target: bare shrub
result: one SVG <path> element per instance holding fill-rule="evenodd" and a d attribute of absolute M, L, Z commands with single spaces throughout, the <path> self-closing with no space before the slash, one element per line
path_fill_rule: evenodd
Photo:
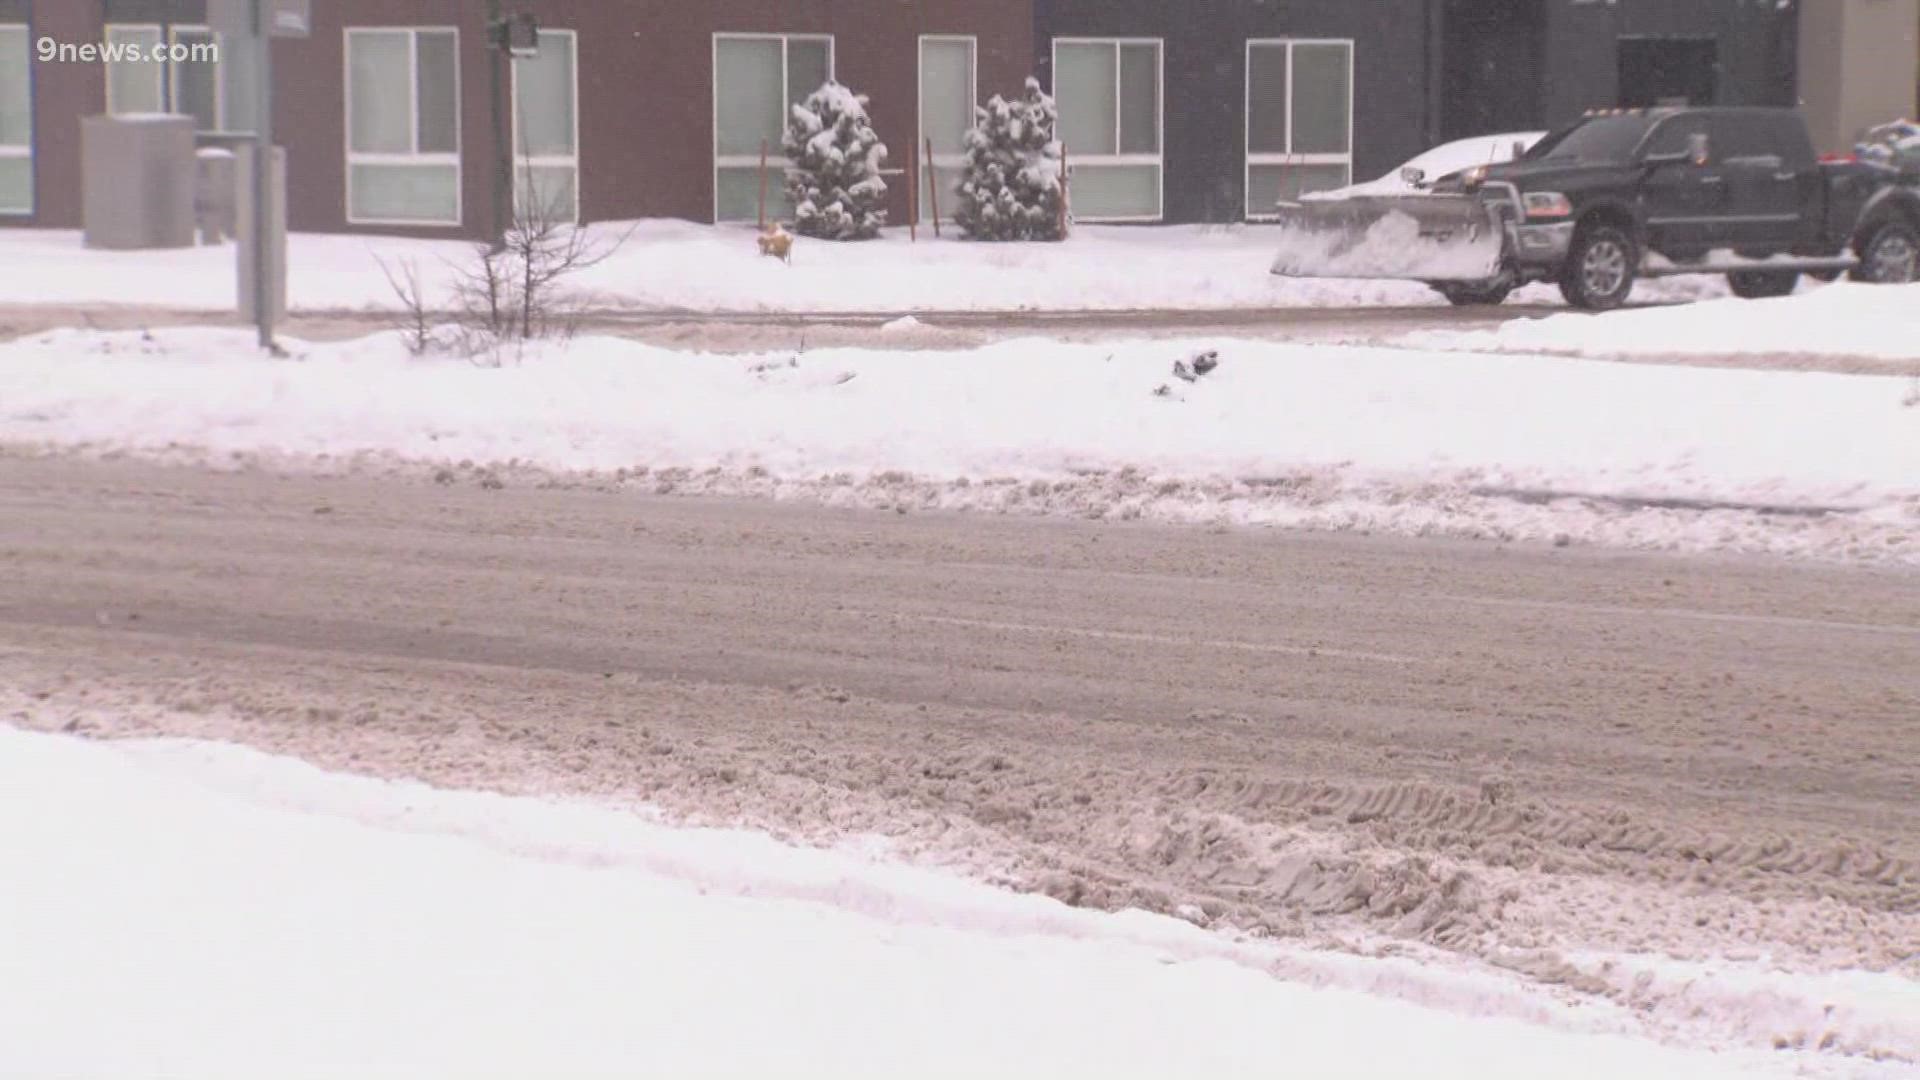
<path fill-rule="evenodd" d="M 456 277 L 455 293 L 467 322 L 498 338 L 532 339 L 570 336 L 577 324 L 578 302 L 561 285 L 568 277 L 606 261 L 625 243 L 632 230 L 613 239 L 596 238 L 585 229 L 558 220 L 547 200 L 534 197 L 516 201 L 510 226 L 501 245 L 477 252 L 475 262 Z"/>
<path fill-rule="evenodd" d="M 442 347 L 483 366 L 500 366 L 523 356 L 527 342 L 572 336 L 577 327 L 581 304 L 563 285 L 567 278 L 611 258 L 629 238 L 632 230 L 613 238 L 597 237 L 570 222 L 561 222 L 543 199 L 516 199 L 508 231 L 499 244 L 477 244 L 469 261 L 447 264 L 452 273 L 451 304 L 442 334 L 415 265 L 403 260 L 397 268 L 380 263 L 400 307 L 395 322 L 412 354 L 420 356 Z"/>
<path fill-rule="evenodd" d="M 435 341 L 434 332 L 435 322 L 433 312 L 427 302 L 417 263 L 410 259 L 402 259 L 394 266 L 376 257 L 377 262 L 400 306 L 392 321 L 393 328 L 400 333 L 410 356 L 421 357 L 432 351 Z"/>

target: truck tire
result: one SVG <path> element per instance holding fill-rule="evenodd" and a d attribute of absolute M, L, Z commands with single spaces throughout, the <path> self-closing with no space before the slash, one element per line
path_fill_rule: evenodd
<path fill-rule="evenodd" d="M 1625 302 L 1634 285 L 1639 257 L 1638 245 L 1627 233 L 1611 225 L 1595 224 L 1581 228 L 1574 240 L 1559 281 L 1560 289 L 1567 302 L 1576 307 L 1592 311 L 1612 310 Z"/>
<path fill-rule="evenodd" d="M 1857 248 L 1862 263 L 1849 273 L 1854 280 L 1882 284 L 1904 284 L 1920 280 L 1920 236 L 1913 227 L 1901 221 L 1887 221 L 1870 228 Z"/>
<path fill-rule="evenodd" d="M 1498 279 L 1490 282 L 1443 282 L 1431 283 L 1431 287 L 1442 295 L 1454 306 L 1496 306 L 1503 303 L 1515 288 L 1511 281 Z"/>
<path fill-rule="evenodd" d="M 1789 271 L 1738 271 L 1728 274 L 1729 285 L 1735 296 L 1746 299 L 1764 299 L 1790 295 L 1798 285 L 1799 273 Z"/>

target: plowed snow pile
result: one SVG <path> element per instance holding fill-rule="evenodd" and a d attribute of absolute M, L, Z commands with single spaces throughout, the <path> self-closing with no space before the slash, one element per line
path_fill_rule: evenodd
<path fill-rule="evenodd" d="M 487 368 L 459 358 L 410 359 L 394 334 L 333 345 L 292 344 L 292 360 L 263 360 L 240 330 L 179 330 L 148 333 L 53 332 L 0 348 L 0 441 L 213 460 L 260 459 L 299 467 L 420 466 L 457 480 L 463 461 L 493 484 L 515 469 L 670 492 L 790 497 L 900 509 L 924 507 L 1600 543 L 1683 550 L 1733 550 L 1920 563 L 1920 415 L 1907 379 L 1680 367 L 1234 341 L 1073 344 L 1027 339 L 964 352 L 802 351 L 742 358 L 680 353 L 606 338 L 528 349 Z M 1194 382 L 1173 369 L 1205 348 L 1217 351 L 1220 368 Z"/>
<path fill-rule="evenodd" d="M 1667 356 L 1698 353 L 1724 355 L 1749 354 L 1839 356 L 1897 361 L 1920 361 L 1920 285 L 1886 286 L 1845 283 L 1827 286 L 1787 298 L 1755 301 L 1728 299 L 1679 306 L 1614 312 L 1599 317 L 1571 314 L 1510 321 L 1491 331 L 1425 331 L 1408 336 L 1404 343 L 1414 348 L 1599 357 Z"/>
<path fill-rule="evenodd" d="M 1210 935 L 1169 918 L 1089 913 L 843 852 L 793 850 L 754 834 L 676 830 L 612 810 L 339 777 L 232 747 L 172 741 L 106 745 L 0 727 L 0 780 L 15 811 L 0 816 L 10 884 L 0 891 L 0 1072 L 108 1076 L 553 1075 L 1114 1076 L 1118 1075 L 1732 1078 L 1833 1073 L 1842 1063 L 1889 1076 L 1898 1063 L 1840 1059 L 1808 1047 L 1711 1053 L 1663 1045 L 1641 1036 L 1632 1009 L 1566 1003 L 1493 974 L 1394 960 L 1362 961 Z"/>

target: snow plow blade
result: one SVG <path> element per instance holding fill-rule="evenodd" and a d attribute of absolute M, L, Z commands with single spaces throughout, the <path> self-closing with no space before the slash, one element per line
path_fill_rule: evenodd
<path fill-rule="evenodd" d="M 1463 196 L 1406 196 L 1364 197 L 1283 204 L 1279 211 L 1281 247 L 1271 272 L 1280 276 L 1304 278 L 1405 279 L 1433 282 L 1486 281 L 1499 275 L 1504 254 L 1504 228 L 1498 211 L 1477 199 Z"/>

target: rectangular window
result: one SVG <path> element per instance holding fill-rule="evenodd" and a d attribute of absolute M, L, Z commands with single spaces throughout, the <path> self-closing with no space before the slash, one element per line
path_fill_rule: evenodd
<path fill-rule="evenodd" d="M 924 155 L 927 142 L 932 141 L 933 166 L 920 179 L 921 218 L 930 221 L 933 215 L 932 193 L 935 180 L 940 184 L 938 203 L 942 216 L 950 218 L 957 203 L 958 189 L 965 158 L 965 135 L 974 125 L 977 100 L 977 41 L 975 37 L 927 36 L 920 38 L 919 140 L 915 148 L 916 157 Z"/>
<path fill-rule="evenodd" d="M 1153 221 L 1163 215 L 1163 45 L 1159 39 L 1057 39 L 1054 44 L 1054 88 L 1059 110 L 1059 135 L 1069 156 L 1071 207 L 1077 219 L 1091 221 Z"/>
<path fill-rule="evenodd" d="M 769 220 L 783 220 L 793 212 L 784 194 L 782 138 L 790 109 L 833 78 L 833 39 L 829 36 L 715 34 L 714 43 L 715 221 L 720 222 L 752 222 L 758 219 L 761 183 L 760 164 L 763 144 L 767 152 L 766 205 Z"/>
<path fill-rule="evenodd" d="M 220 65 L 209 57 L 218 56 L 218 37 L 208 29 L 203 27 L 174 26 L 169 36 L 176 49 L 172 55 L 183 58 L 169 64 L 169 88 L 174 112 L 194 116 L 197 131 L 223 131 L 226 91 L 221 81 Z"/>
<path fill-rule="evenodd" d="M 1342 187 L 1352 182 L 1353 74 L 1354 46 L 1351 40 L 1274 40 L 1249 40 L 1246 61 L 1246 214 L 1249 219 L 1272 218 L 1278 204 L 1309 192 Z"/>
<path fill-rule="evenodd" d="M 30 36 L 25 24 L 0 24 L 0 214 L 15 215 L 31 214 L 34 210 L 31 69 Z"/>
<path fill-rule="evenodd" d="M 194 116 L 198 132 L 244 132 L 254 130 L 250 78 L 254 58 L 237 49 L 230 51 L 222 37 L 203 25 L 111 24 L 105 27 L 107 109 L 113 115 L 176 113 Z"/>
<path fill-rule="evenodd" d="M 537 212 L 537 220 L 570 223 L 578 221 L 577 34 L 570 30 L 540 30 L 537 55 L 513 60 L 516 203 L 523 217 Z"/>
<path fill-rule="evenodd" d="M 105 44 L 109 50 L 106 71 L 107 111 L 114 115 L 162 113 L 166 111 L 165 88 L 166 65 L 156 57 L 156 51 L 165 39 L 160 25 L 118 24 L 105 26 L 104 32 Z"/>
<path fill-rule="evenodd" d="M 462 218 L 457 33 L 454 29 L 382 29 L 346 29 L 347 104 L 347 218 L 355 224 L 458 225 Z"/>
<path fill-rule="evenodd" d="M 216 75 L 220 88 L 220 130 L 233 133 L 249 133 L 256 131 L 257 102 L 255 96 L 254 73 L 258 59 L 251 49 L 215 33 L 219 49 Z"/>

